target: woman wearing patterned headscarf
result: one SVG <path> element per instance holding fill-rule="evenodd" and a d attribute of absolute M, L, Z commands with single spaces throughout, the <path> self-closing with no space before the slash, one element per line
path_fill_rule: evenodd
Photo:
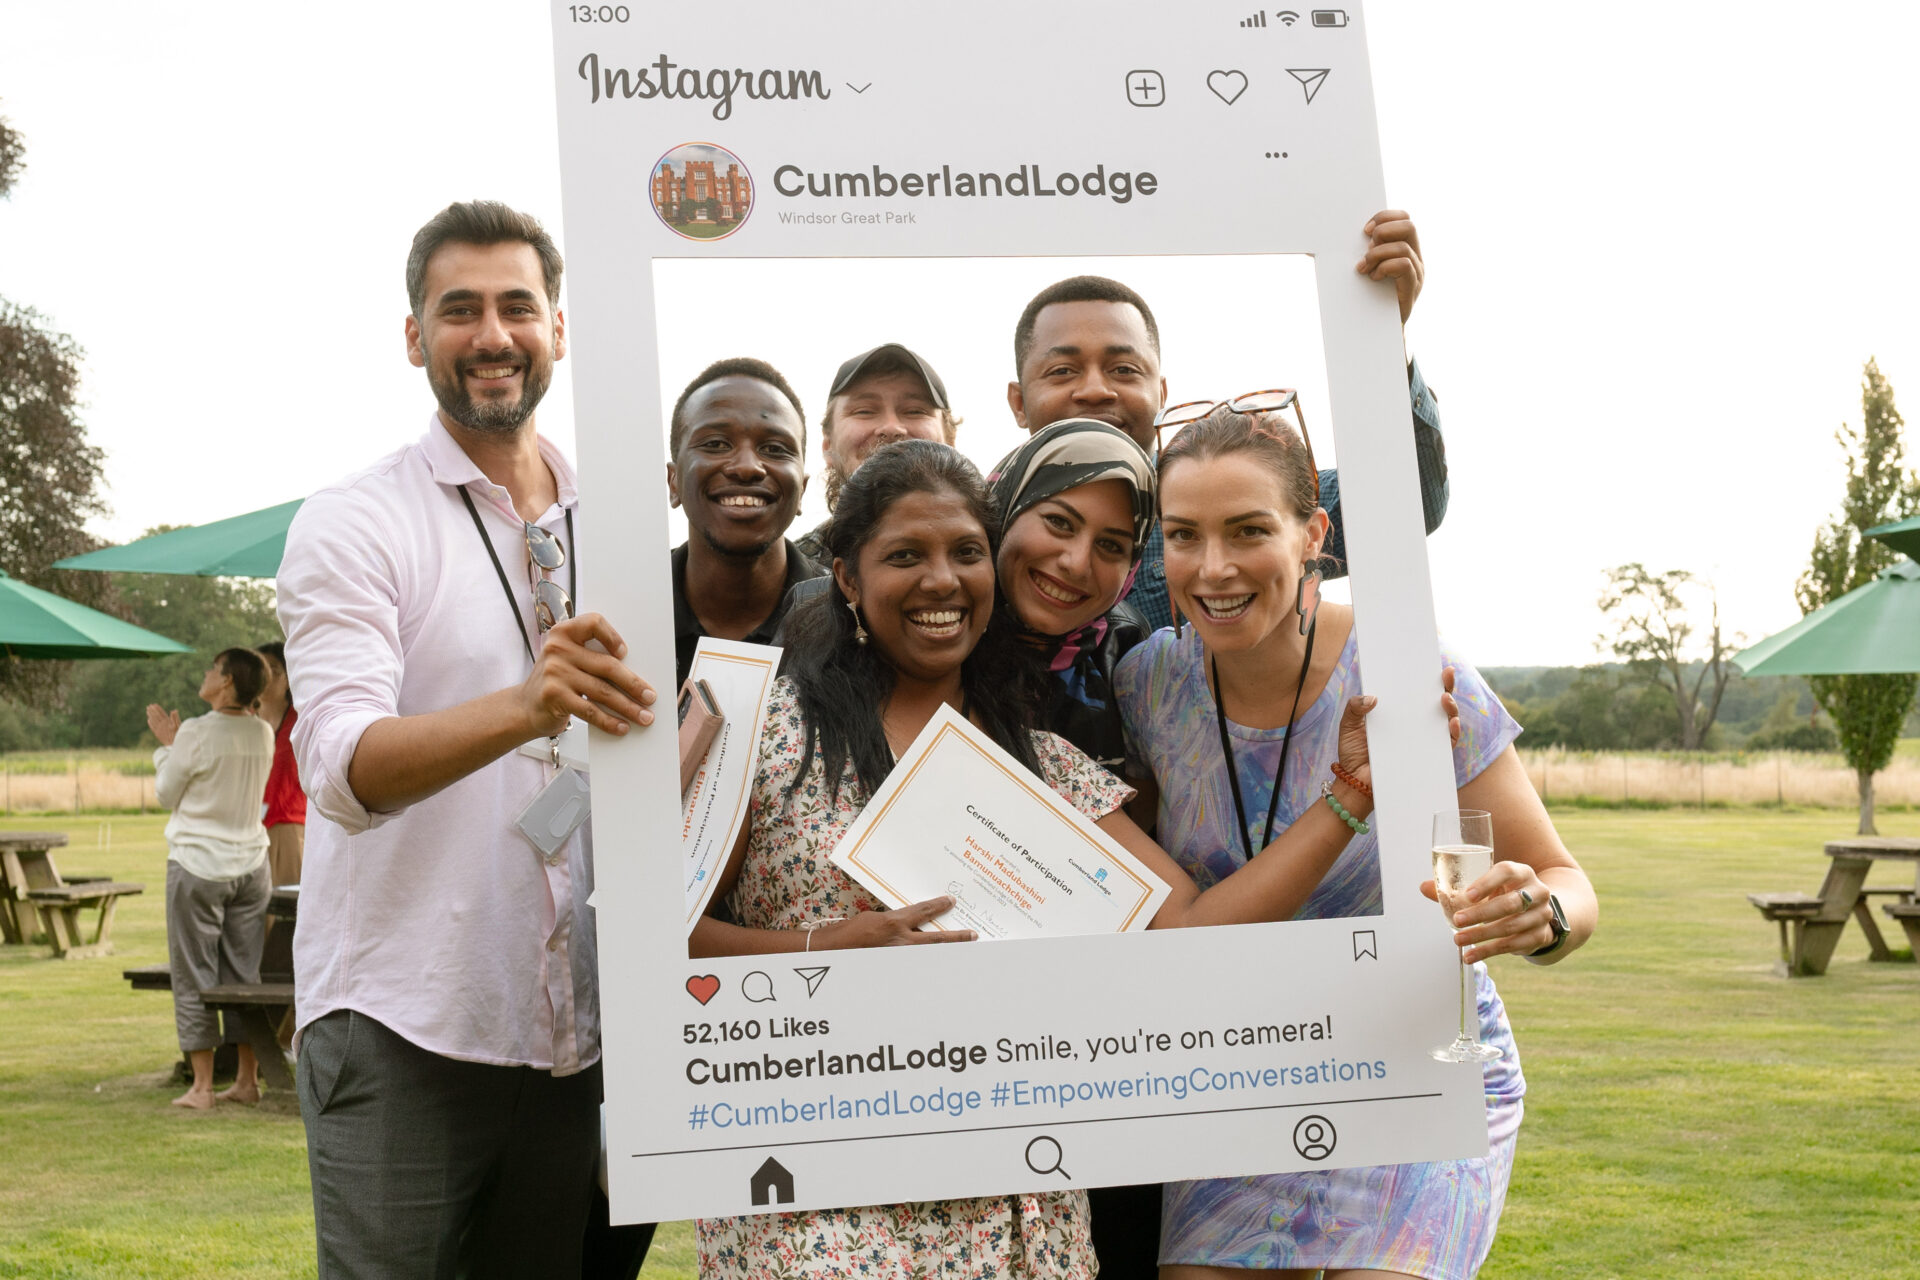
<path fill-rule="evenodd" d="M 1110 686 L 1117 661 L 1151 630 L 1139 614 L 1120 602 L 1132 582 L 1154 519 L 1156 483 L 1153 462 L 1130 437 L 1108 424 L 1090 419 L 1068 419 L 1049 425 L 1000 462 L 990 477 L 991 495 L 1004 532 L 996 563 L 1000 594 L 1022 637 L 1044 654 L 1050 672 L 1049 701 L 1041 723 L 1117 773 L 1125 758 L 1122 722 Z"/>
<path fill-rule="evenodd" d="M 1123 725 L 1111 682 L 1120 658 L 1147 636 L 1151 626 L 1122 599 L 1132 583 L 1155 518 L 1157 481 L 1152 460 L 1129 436 L 1109 424 L 1089 419 L 1067 419 L 1044 428 L 999 463 L 990 477 L 991 492 L 1003 531 L 996 567 L 1000 594 L 1023 639 L 1045 654 L 1050 678 L 1042 723 L 1115 773 L 1121 773 L 1126 754 Z M 1089 1192 L 1092 1242 L 1105 1275 L 1120 1280 L 1148 1280 L 1157 1274 L 1161 1189 L 1159 1184 L 1099 1188 Z"/>

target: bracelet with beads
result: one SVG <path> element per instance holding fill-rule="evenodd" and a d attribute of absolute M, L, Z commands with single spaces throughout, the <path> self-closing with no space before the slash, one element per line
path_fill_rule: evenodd
<path fill-rule="evenodd" d="M 1322 787 L 1323 797 L 1339 818 L 1357 834 L 1365 836 L 1371 830 L 1366 823 L 1353 815 L 1342 805 L 1334 794 L 1331 782 L 1323 782 Z"/>
<path fill-rule="evenodd" d="M 1370 799 L 1373 799 L 1373 790 L 1370 784 L 1362 780 L 1352 771 L 1336 760 L 1329 766 L 1334 778 Z"/>

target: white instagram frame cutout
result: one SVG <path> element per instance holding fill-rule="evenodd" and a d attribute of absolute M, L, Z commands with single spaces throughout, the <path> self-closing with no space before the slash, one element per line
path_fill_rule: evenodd
<path fill-rule="evenodd" d="M 649 9 L 644 21 L 579 23 L 575 6 L 553 5 L 584 542 L 608 550 L 585 558 L 582 596 L 628 639 L 630 665 L 670 696 L 674 660 L 653 266 L 655 257 L 964 257 L 1307 253 L 1315 256 L 1356 612 L 1365 647 L 1384 900 L 1383 916 L 1090 938 L 688 961 L 680 879 L 675 734 L 661 729 L 593 741 L 593 792 L 610 1177 L 615 1221 L 644 1221 L 1484 1155 L 1487 1145 L 1479 1071 L 1427 1059 L 1454 1032 L 1458 958 L 1437 910 L 1416 888 L 1429 873 L 1429 815 L 1456 802 L 1436 683 L 1439 661 L 1394 291 L 1355 273 L 1365 220 L 1385 203 L 1362 6 L 1351 0 L 1347 27 L 1242 29 L 1243 7 L 1111 0 L 1091 25 L 1082 7 L 985 0 L 960 15 L 864 0 L 820 6 L 758 0 Z M 723 239 L 699 242 L 669 231 L 650 206 L 655 159 L 688 142 L 716 143 L 742 158 L 755 185 L 749 218 Z M 1133 195 L 790 197 L 798 173 L 873 173 L 1030 172 L 1057 193 L 1057 174 L 1133 173 Z M 1224 1044 L 1227 1029 L 1330 1020 L 1331 1041 L 1242 1047 Z M 834 214 L 916 212 L 912 223 L 782 222 L 779 212 Z M 1373 1077 L 1304 1084 L 1298 1071 L 1326 1062 L 1379 1064 Z M 734 1062 L 780 1065 L 781 1079 L 695 1083 Z M 1159 72 L 1159 104 L 1132 105 L 1134 71 Z M 1139 1051 L 1091 1061 L 1089 1039 L 1134 1037 Z M 1006 327 L 979 339 L 1001 347 L 1025 298 L 1006 298 Z M 1029 1163 L 1029 1143 L 1046 1135 L 1060 1158 Z M 822 1075 L 856 1057 L 885 1071 Z M 786 371 L 811 386 L 829 370 Z"/>

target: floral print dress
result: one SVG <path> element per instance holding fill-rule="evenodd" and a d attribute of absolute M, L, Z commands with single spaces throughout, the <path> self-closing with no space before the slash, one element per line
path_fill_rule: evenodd
<path fill-rule="evenodd" d="M 700 1276 L 827 1280 L 880 1280 L 885 1277 L 1088 1280 L 1096 1274 L 1085 1193 L 1070 1191 L 699 1220 L 697 1224 Z M 782 678 L 770 694 L 751 802 L 747 851 L 729 905 L 736 922 L 750 928 L 791 930 L 804 923 L 884 908 L 884 904 L 826 859 L 861 810 L 860 786 L 849 763 L 834 794 L 817 752 L 798 788 L 791 789 L 805 751 L 806 727 L 791 680 Z M 1134 792 L 1062 738 L 1036 731 L 1033 744 L 1047 784 L 1094 821 L 1120 808 Z"/>

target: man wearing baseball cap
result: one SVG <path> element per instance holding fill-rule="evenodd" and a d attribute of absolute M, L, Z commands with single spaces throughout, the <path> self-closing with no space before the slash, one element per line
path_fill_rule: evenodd
<path fill-rule="evenodd" d="M 826 466 L 826 496 L 830 512 L 836 505 L 841 485 L 873 451 L 887 443 L 907 439 L 928 439 L 953 444 L 960 420 L 952 414 L 944 384 L 931 365 L 902 344 L 887 343 L 850 358 L 836 372 L 822 416 L 823 448 Z M 808 558 L 826 563 L 822 538 L 824 523 L 794 542 Z"/>

